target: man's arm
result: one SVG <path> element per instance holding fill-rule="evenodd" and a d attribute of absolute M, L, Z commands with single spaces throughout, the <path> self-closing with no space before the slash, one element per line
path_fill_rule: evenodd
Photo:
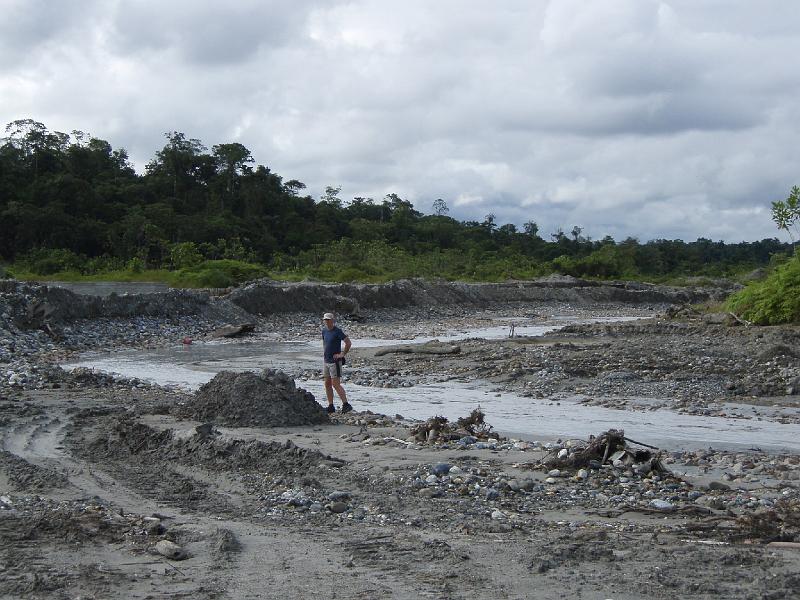
<path fill-rule="evenodd" d="M 343 358 L 349 351 L 351 347 L 351 341 L 349 337 L 345 336 L 343 340 L 345 344 L 345 346 L 343 352 L 338 353 L 334 355 L 334 358 L 339 359 L 339 358 Z"/>

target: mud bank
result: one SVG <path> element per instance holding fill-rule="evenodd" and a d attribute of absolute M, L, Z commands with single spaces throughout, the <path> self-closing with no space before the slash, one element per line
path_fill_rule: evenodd
<path fill-rule="evenodd" d="M 485 308 L 493 305 L 513 303 L 561 303 L 582 304 L 607 303 L 636 304 L 673 304 L 696 303 L 723 298 L 736 287 L 731 285 L 718 288 L 680 288 L 628 282 L 597 282 L 578 279 L 567 276 L 552 276 L 531 281 L 490 284 L 474 284 L 417 280 L 405 280 L 377 285 L 362 285 L 348 284 L 326 285 L 306 283 L 288 284 L 261 280 L 236 289 L 229 296 L 230 301 L 254 314 L 303 311 L 316 312 L 333 309 L 342 314 L 357 314 L 362 310 L 415 307 L 462 306 Z"/>

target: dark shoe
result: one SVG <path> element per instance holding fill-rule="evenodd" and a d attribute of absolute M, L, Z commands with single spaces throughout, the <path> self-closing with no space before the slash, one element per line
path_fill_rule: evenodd
<path fill-rule="evenodd" d="M 330 413 L 335 413 L 335 406 L 332 404 L 331 404 L 327 406 L 327 413 L 332 414 Z"/>
<path fill-rule="evenodd" d="M 353 407 L 348 403 L 344 403 L 342 406 L 341 411 L 343 414 L 349 412 L 353 410 Z"/>

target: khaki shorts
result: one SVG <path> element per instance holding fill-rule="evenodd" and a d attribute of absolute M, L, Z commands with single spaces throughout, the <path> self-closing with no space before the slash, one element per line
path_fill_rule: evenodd
<path fill-rule="evenodd" d="M 341 378 L 342 369 L 342 365 L 341 361 L 337 361 L 333 363 L 323 362 L 323 376 L 325 379 L 332 378 Z"/>

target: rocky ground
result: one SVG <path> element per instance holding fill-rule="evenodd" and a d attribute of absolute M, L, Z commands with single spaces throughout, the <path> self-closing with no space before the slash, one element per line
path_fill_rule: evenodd
<path fill-rule="evenodd" d="M 653 312 L 625 310 L 644 319 L 636 321 L 569 326 L 541 337 L 518 337 L 496 340 L 473 339 L 450 344 L 432 345 L 432 351 L 396 352 L 388 348 L 356 351 L 360 361 L 352 361 L 353 382 L 384 387 L 399 387 L 448 379 L 489 380 L 499 389 L 539 398 L 579 397 L 584 404 L 629 410 L 670 409 L 690 414 L 772 419 L 784 423 L 800 423 L 800 327 L 749 327 L 720 324 L 697 315 L 693 318 L 650 317 Z M 597 315 L 614 315 L 614 309 L 598 310 Z M 525 323 L 517 314 L 513 322 Z"/>
<path fill-rule="evenodd" d="M 600 432 L 591 440 L 505 439 L 473 413 L 459 422 L 419 421 L 362 412 L 331 416 L 315 412 L 289 378 L 273 373 L 241 379 L 224 374 L 196 395 L 86 371 L 64 373 L 53 362 L 85 347 L 158 344 L 189 335 L 199 338 L 221 323 L 208 315 L 141 318 L 71 321 L 54 332 L 19 327 L 7 302 L 0 373 L 0 598 L 254 598 L 323 596 L 343 598 L 793 598 L 800 587 L 800 456 L 793 452 L 703 450 L 687 452 L 657 450 L 624 438 L 624 432 Z M 388 388 L 428 381 L 487 379 L 499 388 L 548 399 L 570 394 L 625 410 L 663 409 L 797 422 L 798 329 L 731 326 L 689 311 L 667 319 L 664 306 L 623 307 L 626 314 L 656 318 L 627 323 L 573 326 L 537 339 L 472 340 L 385 353 L 379 348 L 358 348 L 358 338 L 434 336 L 503 319 L 520 327 L 571 307 L 481 307 L 450 306 L 363 310 L 360 319 L 343 323 L 356 344 L 348 370 L 352 381 Z M 314 315 L 284 314 L 258 317 L 257 335 L 282 339 L 312 339 L 317 323 Z M 576 314 L 610 316 L 622 306 L 571 306 Z M 256 410 L 259 398 L 266 398 L 270 409 Z M 429 353 L 454 346 L 459 353 Z"/>

